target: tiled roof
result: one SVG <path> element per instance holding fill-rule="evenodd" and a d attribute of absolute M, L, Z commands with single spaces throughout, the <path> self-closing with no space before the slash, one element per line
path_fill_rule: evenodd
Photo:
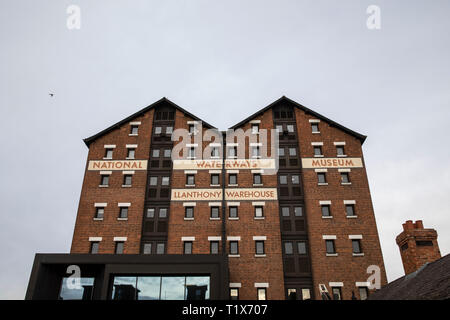
<path fill-rule="evenodd" d="M 379 290 L 369 296 L 369 300 L 431 300 L 450 299 L 450 253 L 440 259 L 423 266 L 416 271 L 400 278 L 388 284 Z"/>

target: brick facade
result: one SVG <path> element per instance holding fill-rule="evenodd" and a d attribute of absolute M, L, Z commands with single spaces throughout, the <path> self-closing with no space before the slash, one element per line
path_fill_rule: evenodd
<path fill-rule="evenodd" d="M 382 285 L 387 282 L 365 167 L 350 169 L 351 185 L 340 185 L 340 174 L 337 168 L 329 168 L 326 173 L 328 185 L 318 185 L 316 171 L 299 167 L 292 171 L 301 176 L 303 193 L 300 204 L 304 209 L 306 228 L 299 239 L 308 243 L 308 258 L 311 269 L 308 273 L 312 279 L 311 298 L 320 299 L 319 284 L 343 282 L 342 293 L 343 299 L 350 299 L 352 292 L 359 292 L 355 282 L 365 282 L 368 277 L 366 270 L 369 265 L 378 265 L 381 269 Z M 279 200 L 220 200 L 219 219 L 210 219 L 211 201 L 176 201 L 171 200 L 169 210 L 165 254 L 183 254 L 183 236 L 193 242 L 192 254 L 210 254 L 210 237 L 220 237 L 219 253 L 226 241 L 226 253 L 229 253 L 229 237 L 239 237 L 239 256 L 228 256 L 229 283 L 240 284 L 239 299 L 257 299 L 257 284 L 266 286 L 267 299 L 286 299 L 287 293 L 283 252 L 283 239 L 298 239 L 293 236 L 282 236 Z M 114 253 L 115 247 L 114 237 L 126 237 L 124 254 L 142 254 L 142 238 L 144 214 L 152 200 L 147 194 L 149 178 L 146 170 L 135 170 L 132 179 L 132 188 L 122 187 L 123 171 L 112 171 L 108 187 L 99 187 L 100 171 L 91 171 L 86 168 L 72 244 L 71 253 L 90 253 L 90 237 L 101 237 L 99 253 Z M 114 145 L 113 160 L 126 160 L 127 144 L 137 144 L 135 159 L 151 161 L 151 147 L 155 108 L 151 108 L 144 112 L 97 137 L 89 142 L 89 153 L 87 161 L 104 159 L 106 145 Z M 348 157 L 363 158 L 361 140 L 322 119 L 319 124 L 320 133 L 312 134 L 309 120 L 317 117 L 300 108 L 292 107 L 295 112 L 296 136 L 300 159 L 314 157 L 311 142 L 323 142 L 323 158 L 336 158 L 336 148 L 333 142 L 345 142 L 345 152 Z M 170 189 L 196 189 L 231 190 L 243 188 L 279 188 L 278 175 L 262 175 L 262 186 L 253 186 L 253 171 L 249 168 L 238 169 L 238 186 L 228 186 L 229 170 L 215 170 L 219 175 L 219 186 L 211 186 L 211 173 L 209 169 L 195 170 L 195 186 L 186 186 L 186 170 L 170 168 Z M 238 127 L 244 130 L 250 129 L 253 121 L 259 124 L 260 129 L 275 129 L 272 108 L 267 108 Z M 175 108 L 174 130 L 181 128 L 189 129 L 188 123 L 200 120 L 182 110 Z M 326 256 L 324 235 L 334 235 L 338 256 Z M 352 255 L 351 235 L 362 236 L 361 243 L 364 255 Z M 331 201 L 332 218 L 322 219 L 319 201 Z M 355 200 L 356 217 L 348 218 L 345 213 L 344 200 Z M 255 241 L 253 237 L 264 237 L 264 256 L 255 256 Z M 130 203 L 127 220 L 118 220 L 119 203 Z M 94 219 L 95 203 L 106 203 L 103 220 Z M 255 202 L 262 202 L 264 218 L 254 219 Z M 229 219 L 229 205 L 235 205 L 238 201 L 238 219 Z M 130 122 L 140 122 L 138 136 L 130 136 Z M 185 206 L 191 206 L 194 202 L 194 219 L 185 218 Z M 203 140 L 202 147 L 206 147 L 210 142 Z M 247 141 L 246 159 L 250 158 Z M 225 186 L 222 185 L 222 178 L 225 173 Z M 203 134 L 210 126 L 203 126 Z M 223 235 L 224 227 L 226 231 L 225 239 Z M 282 99 L 283 103 L 292 104 Z"/>

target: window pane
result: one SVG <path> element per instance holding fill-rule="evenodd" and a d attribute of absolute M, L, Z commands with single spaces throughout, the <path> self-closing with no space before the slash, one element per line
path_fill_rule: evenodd
<path fill-rule="evenodd" d="M 159 157 L 160 155 L 160 150 L 158 149 L 154 149 L 152 152 L 152 156 L 155 157 Z"/>
<path fill-rule="evenodd" d="M 346 210 L 347 216 L 354 216 L 354 206 L 352 205 L 346 205 Z"/>
<path fill-rule="evenodd" d="M 327 205 L 323 205 L 322 207 L 321 205 L 322 216 L 330 216 L 330 207 Z"/>
<path fill-rule="evenodd" d="M 288 217 L 289 215 L 290 217 L 290 208 L 288 207 L 282 207 L 282 216 Z"/>
<path fill-rule="evenodd" d="M 294 133 L 294 125 L 287 125 L 287 128 L 288 132 L 292 133 L 293 131 Z"/>
<path fill-rule="evenodd" d="M 155 209 L 154 208 L 151 208 L 147 209 L 147 218 L 154 218 Z"/>
<path fill-rule="evenodd" d="M 233 174 L 230 174 L 229 177 L 229 184 L 237 184 L 237 175 Z"/>
<path fill-rule="evenodd" d="M 161 290 L 161 300 L 184 300 L 185 298 L 185 277 L 162 277 Z"/>
<path fill-rule="evenodd" d="M 160 298 L 159 294 L 160 294 L 161 277 L 159 276 L 145 276 L 143 277 L 138 277 L 137 286 L 137 299 L 140 300 L 159 300 Z"/>
<path fill-rule="evenodd" d="M 262 217 L 263 215 L 263 208 L 261 207 L 255 207 L 255 216 L 258 217 Z"/>
<path fill-rule="evenodd" d="M 169 185 L 169 177 L 162 177 L 162 185 L 166 186 Z"/>
<path fill-rule="evenodd" d="M 215 241 L 211 241 L 211 254 L 218 254 L 219 248 L 219 242 Z"/>
<path fill-rule="evenodd" d="M 258 289 L 258 300 L 266 300 L 266 290 L 265 288 L 262 288 Z"/>
<path fill-rule="evenodd" d="M 155 186 L 153 185 L 157 185 L 157 182 L 158 178 L 156 177 L 150 177 L 150 185 Z"/>
<path fill-rule="evenodd" d="M 283 175 L 281 175 L 280 178 L 280 184 L 287 184 L 287 176 Z"/>
<path fill-rule="evenodd" d="M 112 299 L 115 300 L 135 300 L 136 298 L 136 286 L 137 278 L 135 277 L 114 277 L 113 287 L 112 294 Z"/>
<path fill-rule="evenodd" d="M 236 241 L 231 241 L 230 244 L 230 254 L 238 254 L 238 242 Z"/>
<path fill-rule="evenodd" d="M 264 254 L 264 242 L 262 241 L 256 241 L 256 254 Z"/>
<path fill-rule="evenodd" d="M 312 126 L 312 132 L 319 132 L 319 128 L 318 124 L 313 123 L 311 126 Z"/>
<path fill-rule="evenodd" d="M 298 254 L 306 254 L 306 243 L 304 242 L 299 242 L 297 243 L 298 249 Z"/>
<path fill-rule="evenodd" d="M 361 253 L 360 241 L 358 240 L 352 240 L 352 243 L 353 253 Z"/>
<path fill-rule="evenodd" d="M 91 245 L 91 254 L 97 254 L 99 249 L 99 243 L 97 242 L 92 242 Z"/>
<path fill-rule="evenodd" d="M 311 289 L 302 289 L 302 298 L 303 300 L 307 300 L 311 299 L 310 290 Z"/>
<path fill-rule="evenodd" d="M 276 127 L 276 131 L 280 133 L 281 131 L 282 133 L 283 129 L 282 125 L 277 125 Z"/>
<path fill-rule="evenodd" d="M 299 184 L 299 176 L 297 175 L 292 175 L 292 183 L 295 184 Z"/>
<path fill-rule="evenodd" d="M 186 207 L 185 212 L 185 217 L 188 218 L 193 218 L 194 214 L 194 210 L 193 207 Z"/>
<path fill-rule="evenodd" d="M 155 127 L 155 134 L 160 134 L 161 132 L 161 127 Z"/>
<path fill-rule="evenodd" d="M 326 240 L 326 252 L 331 254 L 334 253 L 335 253 L 334 242 L 333 240 Z"/>
<path fill-rule="evenodd" d="M 165 244 L 163 243 L 158 243 L 157 246 L 157 252 L 155 253 L 160 254 L 164 254 L 165 252 Z"/>
<path fill-rule="evenodd" d="M 211 207 L 211 217 L 214 218 L 219 218 L 219 208 L 217 207 Z"/>
<path fill-rule="evenodd" d="M 162 218 L 166 218 L 167 216 L 167 208 L 160 208 L 159 211 L 159 217 Z"/>
<path fill-rule="evenodd" d="M 220 184 L 219 183 L 219 175 L 215 174 L 214 173 L 211 177 L 211 184 L 216 185 Z"/>
<path fill-rule="evenodd" d="M 128 149 L 128 153 L 127 157 L 131 159 L 134 159 L 135 157 L 135 149 Z"/>
<path fill-rule="evenodd" d="M 294 212 L 295 212 L 295 216 L 297 216 L 298 217 L 303 215 L 303 208 L 301 207 L 295 207 Z"/>
<path fill-rule="evenodd" d="M 262 184 L 262 178 L 260 174 L 254 174 L 253 178 L 254 177 L 253 181 L 254 179 L 253 183 L 256 184 Z"/>
<path fill-rule="evenodd" d="M 284 244 L 285 250 L 285 254 L 293 254 L 293 246 L 292 242 L 285 242 Z"/>
<path fill-rule="evenodd" d="M 152 252 L 152 243 L 145 243 L 144 246 L 144 254 L 151 254 Z"/>
<path fill-rule="evenodd" d="M 124 243 L 122 242 L 117 242 L 116 244 L 116 248 L 115 253 L 118 254 L 122 254 L 124 250 Z"/>
<path fill-rule="evenodd" d="M 230 207 L 229 210 L 229 216 L 232 217 L 237 217 L 237 207 Z"/>
<path fill-rule="evenodd" d="M 192 242 L 184 242 L 184 254 L 191 254 L 192 252 Z"/>
<path fill-rule="evenodd" d="M 289 155 L 292 156 L 296 156 L 297 154 L 296 148 L 289 148 Z"/>
<path fill-rule="evenodd" d="M 171 149 L 165 149 L 164 152 L 164 157 L 171 157 Z"/>
<path fill-rule="evenodd" d="M 337 155 L 343 155 L 345 154 L 344 149 L 344 147 L 340 146 L 338 146 L 337 149 Z"/>
<path fill-rule="evenodd" d="M 172 134 L 173 130 L 173 127 L 169 126 L 167 127 L 166 128 L 166 133 L 168 134 Z"/>
<path fill-rule="evenodd" d="M 138 126 L 131 126 L 131 134 L 138 134 Z"/>
<path fill-rule="evenodd" d="M 366 287 L 359 287 L 359 290 L 360 300 L 366 300 L 368 296 L 368 291 Z"/>
<path fill-rule="evenodd" d="M 128 214 L 128 209 L 127 207 L 123 207 L 121 208 L 120 209 L 120 213 L 119 217 L 122 218 L 126 218 Z"/>
<path fill-rule="evenodd" d="M 321 147 L 314 147 L 314 155 L 321 155 L 322 154 L 321 149 Z"/>
<path fill-rule="evenodd" d="M 186 300 L 209 300 L 210 296 L 209 295 L 210 281 L 210 277 L 200 276 L 186 276 L 186 292 L 185 294 Z"/>
<path fill-rule="evenodd" d="M 344 183 L 348 183 L 349 181 L 349 177 L 348 173 L 341 173 L 341 182 Z"/>
<path fill-rule="evenodd" d="M 325 173 L 318 173 L 318 183 L 326 183 L 326 178 Z"/>
<path fill-rule="evenodd" d="M 285 149 L 283 148 L 279 148 L 278 151 L 278 155 L 281 157 L 285 156 Z"/>
<path fill-rule="evenodd" d="M 101 185 L 108 185 L 109 183 L 109 175 L 102 175 L 101 178 Z"/>
<path fill-rule="evenodd" d="M 92 300 L 92 296 L 94 283 L 94 278 L 89 278 L 83 277 L 79 278 L 80 280 L 80 288 L 73 288 L 73 286 L 68 287 L 69 278 L 65 277 L 62 280 L 60 291 L 58 299 L 61 300 Z M 70 281 L 74 280 L 70 277 Z"/>
<path fill-rule="evenodd" d="M 231 288 L 230 291 L 230 300 L 238 300 L 239 292 L 238 294 L 238 289 L 236 288 Z"/>
<path fill-rule="evenodd" d="M 187 184 L 190 185 L 194 185 L 195 183 L 195 176 L 193 175 L 187 175 Z"/>

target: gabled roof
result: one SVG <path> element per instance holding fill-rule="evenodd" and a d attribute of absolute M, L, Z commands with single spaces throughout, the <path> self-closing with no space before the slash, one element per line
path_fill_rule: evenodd
<path fill-rule="evenodd" d="M 426 264 L 417 270 L 390 283 L 369 296 L 369 300 L 433 300 L 450 299 L 450 253 L 440 259 Z"/>
<path fill-rule="evenodd" d="M 344 131 L 360 140 L 362 144 L 367 136 L 363 135 L 335 122 L 332 120 L 304 106 L 290 99 L 283 95 L 282 97 L 260 110 L 250 116 L 242 121 L 229 128 L 231 129 L 235 129 L 243 125 L 251 120 L 257 116 L 261 114 L 280 103 L 284 101 L 289 103 L 305 112 L 314 116 L 326 122 L 331 125 L 336 127 Z"/>
<path fill-rule="evenodd" d="M 139 111 L 120 121 L 116 123 L 102 131 L 90 137 L 83 139 L 83 140 L 88 147 L 95 140 L 100 137 L 121 126 L 126 123 L 131 121 L 135 118 L 143 114 L 151 109 L 156 107 L 164 103 L 166 103 L 172 106 L 191 118 L 195 120 L 202 121 L 202 124 L 207 127 L 213 129 L 217 128 L 213 126 L 204 121 L 187 111 L 171 101 L 165 97 L 163 98 L 155 102 Z"/>

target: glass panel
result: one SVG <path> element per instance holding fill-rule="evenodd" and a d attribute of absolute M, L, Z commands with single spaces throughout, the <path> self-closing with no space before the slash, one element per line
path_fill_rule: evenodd
<path fill-rule="evenodd" d="M 166 133 L 168 134 L 172 134 L 173 130 L 173 127 L 169 126 L 171 127 L 166 127 Z"/>
<path fill-rule="evenodd" d="M 283 156 L 285 155 L 284 148 L 279 148 L 278 151 L 278 155 L 282 157 Z"/>
<path fill-rule="evenodd" d="M 257 241 L 256 244 L 256 254 L 264 254 L 264 242 L 262 241 Z"/>
<path fill-rule="evenodd" d="M 158 243 L 157 246 L 157 252 L 155 253 L 160 254 L 164 254 L 165 250 L 165 244 L 163 243 Z"/>
<path fill-rule="evenodd" d="M 288 295 L 288 299 L 291 300 L 297 300 L 297 294 L 296 289 L 288 289 L 287 291 Z"/>
<path fill-rule="evenodd" d="M 281 176 L 280 177 L 280 184 L 287 184 L 287 176 L 283 175 Z"/>
<path fill-rule="evenodd" d="M 158 178 L 156 177 L 150 177 L 150 185 L 155 186 L 153 185 L 157 185 L 157 182 Z"/>
<path fill-rule="evenodd" d="M 266 290 L 265 288 L 262 288 L 258 289 L 258 300 L 266 300 Z"/>
<path fill-rule="evenodd" d="M 295 184 L 299 184 L 299 176 L 297 175 L 292 175 L 292 183 Z"/>
<path fill-rule="evenodd" d="M 155 127 L 155 134 L 160 134 L 161 132 L 161 127 Z"/>
<path fill-rule="evenodd" d="M 219 216 L 219 208 L 217 207 L 212 207 L 211 210 L 211 217 L 214 218 L 218 218 Z"/>
<path fill-rule="evenodd" d="M 352 240 L 353 253 L 361 253 L 360 242 L 359 240 Z"/>
<path fill-rule="evenodd" d="M 184 254 L 192 254 L 192 242 L 184 242 Z"/>
<path fill-rule="evenodd" d="M 164 157 L 171 157 L 171 149 L 165 149 L 164 152 Z"/>
<path fill-rule="evenodd" d="M 159 297 L 160 293 L 161 277 L 159 276 L 147 276 L 143 277 L 138 277 L 137 286 L 137 300 L 159 300 L 160 296 Z"/>
<path fill-rule="evenodd" d="M 159 213 L 159 217 L 162 218 L 166 218 L 167 216 L 167 208 L 160 208 Z"/>
<path fill-rule="evenodd" d="M 154 208 L 151 208 L 147 209 L 147 218 L 154 218 L 155 209 Z"/>
<path fill-rule="evenodd" d="M 292 156 L 296 156 L 297 152 L 296 153 L 296 148 L 289 148 L 289 155 Z"/>
<path fill-rule="evenodd" d="M 319 132 L 319 129 L 318 124 L 312 124 L 312 132 Z"/>
<path fill-rule="evenodd" d="M 160 150 L 158 149 L 154 149 L 152 153 L 152 156 L 157 158 L 158 157 L 160 156 Z"/>
<path fill-rule="evenodd" d="M 219 242 L 213 241 L 211 243 L 211 254 L 218 254 L 219 244 Z"/>
<path fill-rule="evenodd" d="M 61 300 L 92 300 L 92 296 L 94 284 L 94 278 L 86 278 L 84 277 L 80 278 L 80 286 L 76 287 L 74 283 L 72 282 L 73 278 L 64 277 L 62 280 L 60 291 L 58 299 Z"/>
<path fill-rule="evenodd" d="M 287 125 L 287 128 L 288 132 L 292 132 L 290 133 L 294 132 L 294 125 Z"/>
<path fill-rule="evenodd" d="M 185 277 L 162 277 L 161 290 L 161 294 L 160 299 L 163 300 L 184 300 L 185 298 Z"/>
<path fill-rule="evenodd" d="M 349 182 L 349 178 L 348 173 L 341 173 L 341 182 L 343 183 L 347 183 Z"/>
<path fill-rule="evenodd" d="M 314 154 L 317 155 L 321 155 L 322 154 L 321 149 L 321 147 L 314 147 Z"/>
<path fill-rule="evenodd" d="M 325 175 L 324 173 L 318 173 L 318 182 L 320 183 L 324 183 L 326 182 Z"/>
<path fill-rule="evenodd" d="M 263 208 L 261 207 L 255 207 L 255 216 L 258 217 L 262 217 L 263 215 Z"/>
<path fill-rule="evenodd" d="M 152 252 L 151 253 L 152 249 L 152 243 L 148 243 L 144 244 L 144 250 L 143 250 L 144 252 L 142 253 L 147 254 L 151 254 Z"/>
<path fill-rule="evenodd" d="M 238 254 L 238 242 L 233 241 L 231 242 L 230 243 L 230 254 Z"/>
<path fill-rule="evenodd" d="M 295 207 L 294 212 L 295 212 L 295 216 L 296 216 L 298 217 L 303 215 L 302 210 L 303 212 L 303 208 L 301 207 Z"/>
<path fill-rule="evenodd" d="M 206 276 L 203 277 L 199 276 L 186 276 L 186 290 L 185 294 L 186 300 L 209 300 L 210 296 L 210 277 Z"/>
<path fill-rule="evenodd" d="M 229 211 L 230 217 L 237 217 L 237 207 L 230 207 Z"/>
<path fill-rule="evenodd" d="M 135 277 L 114 277 L 113 287 L 112 294 L 112 299 L 115 300 L 135 300 L 136 298 L 136 284 L 137 278 Z"/>
<path fill-rule="evenodd" d="M 344 155 L 345 154 L 344 151 L 344 147 L 337 147 L 337 155 Z"/>
<path fill-rule="evenodd" d="M 366 287 L 359 287 L 359 290 L 360 300 L 366 300 L 368 296 L 368 292 Z"/>
<path fill-rule="evenodd" d="M 285 250 L 285 254 L 293 254 L 293 246 L 292 242 L 285 242 L 284 244 Z"/>
<path fill-rule="evenodd" d="M 230 289 L 230 300 L 238 300 L 239 292 L 237 288 L 234 288 Z"/>
<path fill-rule="evenodd" d="M 167 186 L 165 185 L 169 185 L 169 177 L 162 177 L 162 185 Z"/>
<path fill-rule="evenodd" d="M 304 242 L 299 242 L 297 243 L 298 249 L 298 254 L 306 254 L 306 243 Z"/>
<path fill-rule="evenodd" d="M 335 253 L 334 245 L 334 241 L 332 240 L 326 240 L 326 252 L 331 254 L 334 253 Z"/>
<path fill-rule="evenodd" d="M 330 210 L 328 205 L 325 205 L 321 207 L 322 212 L 322 216 L 330 216 Z"/>
<path fill-rule="evenodd" d="M 290 214 L 290 208 L 288 207 L 282 207 L 282 216 L 288 217 Z"/>
<path fill-rule="evenodd" d="M 346 205 L 346 210 L 347 216 L 353 216 L 354 214 L 354 209 L 353 205 Z"/>
<path fill-rule="evenodd" d="M 307 300 L 311 299 L 310 290 L 311 289 L 302 289 L 302 298 L 303 300 Z"/>

